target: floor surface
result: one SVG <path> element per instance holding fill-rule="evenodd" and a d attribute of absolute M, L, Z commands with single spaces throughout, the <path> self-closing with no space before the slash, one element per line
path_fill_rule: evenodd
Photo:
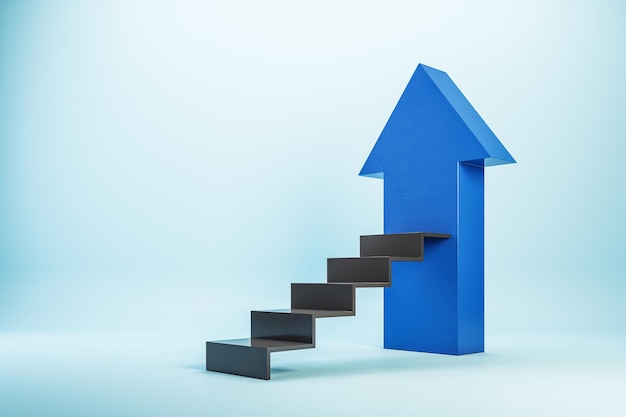
<path fill-rule="evenodd" d="M 173 334 L 87 333 L 0 333 L 0 416 L 237 416 L 246 415 L 291 416 L 352 415 L 437 416 L 590 416 L 623 416 L 626 404 L 623 392 L 626 385 L 626 336 L 607 334 L 547 335 L 490 335 L 486 353 L 459 357 L 387 350 L 378 346 L 341 344 L 319 339 L 317 349 L 272 354 L 272 380 L 264 381 L 204 371 L 204 341 L 196 335 Z"/>

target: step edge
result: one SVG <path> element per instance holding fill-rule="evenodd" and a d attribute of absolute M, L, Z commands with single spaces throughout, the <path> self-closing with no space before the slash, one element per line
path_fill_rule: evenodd
<path fill-rule="evenodd" d="M 315 343 L 296 342 L 294 341 L 275 338 L 241 338 L 237 339 L 224 339 L 220 340 L 206 341 L 206 344 L 216 344 L 228 346 L 234 346 L 238 348 L 251 349 L 258 349 L 270 352 L 294 350 L 315 348 Z M 231 343 L 234 342 L 249 341 L 251 344 L 253 340 L 262 341 L 267 341 L 284 342 L 284 346 L 250 346 L 239 343 Z"/>

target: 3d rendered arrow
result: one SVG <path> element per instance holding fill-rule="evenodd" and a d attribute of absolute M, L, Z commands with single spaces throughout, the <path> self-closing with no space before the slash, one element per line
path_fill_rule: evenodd
<path fill-rule="evenodd" d="M 450 233 L 451 238 L 426 243 L 423 262 L 393 262 L 393 286 L 384 289 L 384 348 L 460 355 L 484 351 L 484 167 L 516 162 L 446 73 L 420 64 L 414 73 L 364 165 L 359 175 L 384 179 L 384 233 L 423 232 Z"/>

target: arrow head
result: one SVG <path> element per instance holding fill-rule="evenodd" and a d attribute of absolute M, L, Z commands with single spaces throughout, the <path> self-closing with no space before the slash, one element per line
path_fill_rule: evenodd
<path fill-rule="evenodd" d="M 420 165 L 432 166 L 435 161 L 444 167 L 449 162 L 463 162 L 483 166 L 511 163 L 515 161 L 446 73 L 420 64 L 415 71 L 363 167 L 359 175 L 383 178 L 385 173 L 396 170 L 405 171 L 413 166 Z"/>

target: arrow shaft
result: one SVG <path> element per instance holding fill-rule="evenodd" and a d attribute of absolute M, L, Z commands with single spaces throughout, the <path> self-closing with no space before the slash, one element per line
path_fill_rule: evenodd
<path fill-rule="evenodd" d="M 425 246 L 424 263 L 393 263 L 393 286 L 385 289 L 385 347 L 399 349 L 429 352 L 456 354 L 470 353 L 482 351 L 484 346 L 484 231 L 484 173 L 482 167 L 458 164 L 456 168 L 439 175 L 427 175 L 425 171 L 404 172 L 397 177 L 393 176 L 385 177 L 385 233 L 396 233 L 435 230 L 451 234 L 451 239 L 430 242 Z"/>

